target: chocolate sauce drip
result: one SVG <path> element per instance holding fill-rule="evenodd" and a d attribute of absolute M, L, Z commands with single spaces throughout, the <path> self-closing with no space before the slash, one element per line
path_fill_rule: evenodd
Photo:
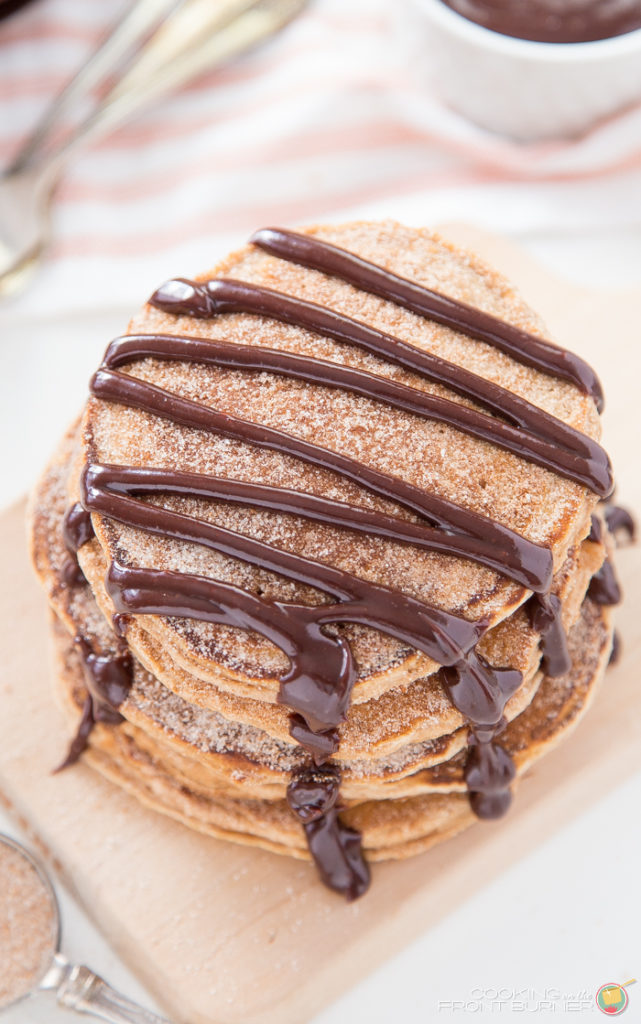
<path fill-rule="evenodd" d="M 637 0 L 441 0 L 449 7 L 469 20 L 497 33 L 528 40 L 551 43 L 580 43 L 615 37 L 641 28 L 641 3 Z"/>
<path fill-rule="evenodd" d="M 587 539 L 592 542 L 601 544 L 603 541 L 603 527 L 601 519 L 596 515 L 591 515 L 591 528 Z"/>
<path fill-rule="evenodd" d="M 476 643 L 485 628 L 485 624 L 472 623 L 391 588 L 369 582 L 337 568 L 284 551 L 274 546 L 202 520 L 126 496 L 122 491 L 128 486 L 135 490 L 135 485 L 119 477 L 118 467 L 102 467 L 93 465 L 84 472 L 82 483 L 83 500 L 87 508 L 130 526 L 154 533 L 196 543 L 322 590 L 338 598 L 339 603 L 314 607 L 287 605 L 251 596 L 259 615 L 262 608 L 272 607 L 282 613 L 271 617 L 268 636 L 273 639 L 279 622 L 283 628 L 280 638 L 288 649 L 300 645 L 311 648 L 330 639 L 334 647 L 337 640 L 320 633 L 320 626 L 338 620 L 378 626 L 423 651 L 443 664 L 455 663 Z M 230 585 L 210 581 L 212 589 L 202 585 L 202 578 L 177 574 L 187 580 L 201 579 L 193 598 L 199 601 L 210 596 L 215 603 Z M 148 589 L 164 590 L 176 574 L 155 569 L 142 585 Z M 298 677 L 312 670 L 313 658 L 305 668 L 300 660 Z M 328 727 L 338 722 L 326 722 Z"/>
<path fill-rule="evenodd" d="M 607 505 L 604 510 L 605 520 L 612 535 L 621 530 L 628 534 L 628 539 L 632 541 L 636 540 L 636 523 L 634 518 L 628 510 L 619 506 L 611 505 Z"/>
<path fill-rule="evenodd" d="M 85 637 L 77 636 L 74 642 L 81 656 L 87 688 L 93 700 L 94 712 L 94 720 L 109 724 L 117 724 L 123 720 L 117 709 L 126 699 L 133 681 L 133 661 L 129 650 L 124 650 L 118 654 L 95 654 Z"/>
<path fill-rule="evenodd" d="M 85 510 L 80 503 L 75 503 L 68 510 L 63 520 L 63 541 L 69 554 L 62 567 L 61 574 L 63 582 L 66 586 L 72 587 L 85 583 L 85 578 L 77 558 L 77 552 L 81 546 L 92 538 L 94 534 L 90 516 Z"/>
<path fill-rule="evenodd" d="M 285 606 L 292 621 L 298 620 L 298 629 L 288 630 L 290 643 L 303 639 L 313 646 L 313 635 L 321 625 L 335 621 L 337 614 L 341 621 L 371 625 L 378 624 L 400 640 L 406 640 L 447 665 L 457 661 L 478 640 L 483 628 L 419 600 L 386 587 L 368 582 L 338 568 L 290 553 L 209 522 L 117 494 L 106 484 L 100 484 L 100 467 L 93 466 L 86 470 L 83 481 L 83 499 L 87 508 L 120 522 L 164 536 L 195 543 L 281 574 L 288 579 L 314 587 L 339 598 L 341 603 L 313 608 Z M 162 587 L 170 581 L 171 573 L 159 571 L 147 581 L 147 587 Z M 109 474 L 102 475 L 102 481 L 109 476 L 119 487 L 117 467 L 109 467 Z M 255 598 L 259 606 L 278 603 Z M 222 590 L 212 591 L 214 599 Z M 201 588 L 199 594 L 204 595 L 208 588 Z M 269 629 L 273 633 L 275 616 Z M 304 636 L 295 635 L 304 630 Z"/>
<path fill-rule="evenodd" d="M 81 546 L 93 538 L 94 534 L 90 513 L 84 509 L 80 503 L 75 503 L 68 510 L 63 521 L 63 538 L 65 545 L 70 552 L 77 552 Z"/>
<path fill-rule="evenodd" d="M 547 676 L 556 677 L 566 674 L 571 668 L 572 664 L 562 619 L 561 601 L 556 594 L 537 594 L 532 597 L 528 603 L 528 609 L 532 627 L 541 634 L 542 661 L 544 670 Z"/>
<path fill-rule="evenodd" d="M 353 597 L 337 603 L 311 606 L 296 605 L 264 599 L 234 586 L 204 577 L 172 571 L 127 567 L 113 560 L 107 575 L 106 586 L 118 612 L 188 617 L 257 631 L 280 647 L 290 660 L 291 668 L 281 681 L 279 700 L 303 717 L 313 732 L 333 729 L 345 718 L 355 677 L 355 669 L 349 646 L 343 639 L 323 630 L 323 626 L 339 621 L 368 625 L 390 634 L 444 663 L 458 663 L 476 642 L 486 627 L 486 622 L 470 623 L 395 591 L 343 574 L 353 587 Z M 276 549 L 269 549 L 272 560 Z M 120 512 L 117 519 L 125 521 Z"/>
<path fill-rule="evenodd" d="M 470 793 L 470 805 L 472 810 L 477 817 L 482 820 L 495 820 L 504 816 L 507 812 L 512 802 L 512 791 L 508 788 L 494 793 L 484 793 L 476 791 Z"/>
<path fill-rule="evenodd" d="M 611 560 L 607 557 L 600 570 L 593 576 L 588 589 L 587 596 L 596 603 L 605 606 L 612 606 L 620 603 L 622 596 L 621 589 L 617 579 L 614 567 Z M 591 528 L 588 540 L 597 543 L 603 543 L 603 525 L 601 519 L 596 515 L 591 516 Z M 619 521 L 622 528 L 629 529 L 628 520 L 629 514 L 622 510 L 623 518 Z M 604 512 L 609 527 L 607 506 Z M 616 514 L 613 519 L 615 524 L 619 518 Z M 632 528 L 634 531 L 634 523 L 632 519 Z M 616 525 L 612 528 L 617 529 Z"/>
<path fill-rule="evenodd" d="M 131 617 L 124 613 L 116 613 L 112 615 L 112 624 L 114 632 L 117 637 L 124 639 L 126 636 L 127 629 L 131 621 Z"/>
<path fill-rule="evenodd" d="M 470 748 L 465 768 L 465 779 L 470 795 L 470 802 L 473 810 L 479 818 L 492 819 L 502 816 L 511 803 L 510 786 L 516 775 L 516 768 L 513 760 L 506 750 L 492 739 L 481 740 L 472 734 Z"/>
<path fill-rule="evenodd" d="M 85 577 L 78 560 L 75 554 L 69 554 L 65 559 L 60 570 L 60 575 L 63 585 L 70 588 L 80 586 L 86 582 Z"/>
<path fill-rule="evenodd" d="M 421 515 L 432 524 L 467 537 L 478 561 L 501 571 L 536 591 L 548 589 L 552 576 L 552 555 L 550 549 L 531 542 L 498 523 L 390 475 L 367 466 L 348 457 L 274 429 L 218 412 L 126 374 L 101 368 L 91 380 L 91 389 L 94 395 L 103 399 L 142 409 L 185 426 L 228 437 L 291 456 L 338 473 L 379 495 L 392 500 Z"/>
<path fill-rule="evenodd" d="M 118 654 L 96 654 L 86 638 L 82 636 L 75 636 L 74 643 L 81 659 L 88 693 L 84 703 L 79 724 L 64 761 L 55 769 L 56 773 L 76 763 L 88 745 L 88 739 L 95 724 L 99 722 L 110 725 L 116 725 L 124 720 L 118 709 L 128 695 L 133 679 L 133 661 L 129 650 L 124 650 Z"/>
<path fill-rule="evenodd" d="M 568 380 L 593 397 L 600 411 L 603 407 L 603 394 L 601 385 L 593 369 L 579 357 L 549 342 L 458 300 L 440 294 L 382 268 L 354 254 L 316 238 L 276 228 L 265 228 L 255 233 L 250 241 L 264 250 L 281 258 L 344 280 L 356 287 L 495 347 L 524 363 L 546 373 Z"/>
<path fill-rule="evenodd" d="M 613 634 L 612 646 L 610 655 L 608 665 L 614 665 L 618 663 L 621 653 L 621 641 L 620 634 L 615 630 Z"/>
<path fill-rule="evenodd" d="M 128 569 L 115 563 L 107 578 L 111 594 L 119 594 L 118 611 L 136 610 L 152 614 L 182 614 L 240 626 L 238 595 L 242 593 L 246 628 L 254 628 L 278 644 L 296 664 L 296 669 L 281 681 L 282 701 L 297 710 L 313 728 L 331 728 L 344 718 L 351 688 L 351 660 L 347 655 L 349 648 L 340 640 L 322 632 L 321 626 L 334 621 L 351 621 L 385 630 L 445 664 L 457 663 L 484 632 L 485 623 L 471 623 L 395 590 L 360 579 L 338 569 L 290 553 L 207 522 L 131 498 L 122 492 L 144 490 L 146 482 L 136 485 L 137 472 L 95 465 L 88 467 L 82 478 L 83 500 L 87 508 L 120 522 L 154 533 L 194 542 L 318 588 L 339 598 L 339 603 L 311 607 L 280 604 L 239 591 L 233 586 L 198 577 L 158 570 Z M 331 660 L 332 679 L 324 695 L 316 692 L 319 682 L 316 661 L 322 653 Z M 166 592 L 179 588 L 172 599 Z M 344 688 L 337 687 L 337 680 L 344 680 Z"/>
<path fill-rule="evenodd" d="M 482 404 L 492 415 L 355 368 L 277 350 L 171 335 L 131 335 L 112 342 L 91 386 L 96 397 L 143 410 L 182 425 L 282 453 L 336 473 L 422 517 L 418 523 L 300 492 L 166 469 L 90 465 L 82 478 L 83 508 L 138 529 L 207 547 L 323 591 L 330 603 L 309 606 L 269 600 L 229 584 L 196 575 L 111 562 L 105 583 L 121 621 L 131 613 L 189 617 L 256 631 L 278 646 L 291 663 L 280 683 L 279 700 L 292 711 L 290 735 L 312 755 L 317 765 L 297 774 L 288 787 L 288 802 L 305 830 L 310 850 L 325 884 L 353 900 L 369 886 L 369 870 L 362 853 L 360 836 L 337 817 L 340 768 L 325 763 L 338 749 L 337 727 L 346 715 L 357 670 L 348 643 L 330 630 L 333 623 L 354 622 L 386 632 L 441 663 L 446 690 L 472 728 L 466 776 L 472 806 L 480 817 L 495 817 L 508 806 L 515 765 L 496 740 L 504 724 L 504 706 L 523 680 L 518 670 L 493 667 L 473 649 L 489 622 L 469 622 L 408 595 L 143 499 L 151 495 L 183 495 L 276 510 L 474 560 L 501 572 L 536 592 L 548 591 L 553 576 L 551 551 L 480 515 L 359 462 L 276 429 L 222 413 L 117 370 L 121 366 L 146 358 L 189 361 L 254 372 L 269 372 L 342 390 L 447 424 L 587 486 L 603 497 L 612 491 L 609 459 L 598 444 L 513 393 L 464 369 L 331 310 L 243 282 L 213 281 L 203 285 L 179 279 L 163 286 L 151 299 L 160 309 L 204 318 L 238 311 L 271 317 L 361 348 Z M 530 365 L 574 382 L 601 403 L 599 382 L 586 364 L 548 342 L 389 273 L 335 247 L 289 233 L 269 231 L 256 236 L 257 245 L 338 277 L 497 347 Z M 130 685 L 130 657 L 101 658 L 79 643 L 91 698 L 91 719 L 120 720 L 118 708 Z M 542 603 L 552 616 L 544 631 L 554 631 L 558 608 Z"/>
<path fill-rule="evenodd" d="M 329 888 L 342 895 L 350 902 L 360 897 L 368 890 L 371 879 L 370 870 L 362 850 L 362 838 L 360 833 L 344 824 L 338 816 L 337 809 L 333 808 L 321 817 L 304 825 L 308 846 L 322 881 Z"/>
<path fill-rule="evenodd" d="M 592 442 L 590 458 L 583 456 L 527 431 L 457 403 L 367 372 L 323 360 L 260 347 L 170 335 L 134 335 L 117 338 L 107 350 L 104 361 L 105 367 L 116 368 L 135 359 L 148 358 L 189 361 L 235 369 L 267 372 L 344 390 L 432 420 L 445 423 L 469 435 L 496 445 L 516 455 L 593 489 L 603 496 L 610 492 L 612 481 L 607 455 L 596 443 Z"/>
<path fill-rule="evenodd" d="M 461 367 L 399 339 L 339 313 L 301 299 L 245 282 L 227 279 L 218 279 L 200 284 L 183 278 L 165 283 L 151 298 L 151 303 L 166 312 L 185 314 L 207 319 L 226 313 L 246 313 L 270 318 L 323 335 L 341 343 L 353 345 L 449 388 L 464 397 L 475 400 L 511 422 L 515 426 L 589 461 L 591 487 L 598 494 L 609 494 L 614 484 L 607 455 L 595 442 L 514 393 Z M 191 300 L 173 298 L 175 284 L 191 289 L 193 296 Z"/>
<path fill-rule="evenodd" d="M 523 680 L 522 675 L 518 670 L 506 668 L 495 668 L 473 649 L 464 658 L 453 666 L 443 667 L 441 674 L 450 699 L 454 705 L 475 728 L 484 729 L 496 726 L 501 720 L 506 703 L 519 687 Z"/>
<path fill-rule="evenodd" d="M 69 746 L 68 751 L 64 759 L 54 770 L 53 774 L 56 774 L 71 766 L 77 762 L 88 745 L 88 740 L 95 723 L 93 712 L 93 702 L 92 698 L 89 694 L 85 700 L 83 705 L 80 722 L 77 728 L 76 733 Z"/>
<path fill-rule="evenodd" d="M 612 562 L 607 558 L 601 568 L 593 577 L 588 588 L 587 596 L 597 604 L 604 606 L 613 606 L 619 604 L 622 598 L 622 594 Z"/>
<path fill-rule="evenodd" d="M 311 754 L 316 765 L 323 765 L 339 748 L 339 736 L 336 729 L 314 732 L 300 715 L 292 714 L 290 721 L 290 735 L 294 740 Z"/>
<path fill-rule="evenodd" d="M 339 795 L 340 773 L 335 765 L 323 768 L 306 769 L 295 774 L 287 789 L 287 800 L 291 809 L 301 822 L 305 831 L 310 851 L 322 878 L 327 886 L 343 895 L 350 901 L 364 894 L 370 886 L 370 870 L 363 856 L 361 835 L 341 822 L 335 806 Z"/>
<path fill-rule="evenodd" d="M 465 779 L 470 798 L 470 805 L 477 817 L 490 820 L 502 816 L 511 804 L 510 785 L 516 774 L 514 762 L 505 749 L 494 742 L 505 726 L 504 709 L 511 696 L 517 691 L 523 680 L 518 670 L 493 668 L 473 650 L 460 665 L 440 670 L 444 685 L 453 704 L 465 717 L 471 726 L 468 742 L 470 748 L 465 769 Z"/>
<path fill-rule="evenodd" d="M 128 568 L 114 560 L 108 572 L 106 587 L 118 611 L 193 618 L 256 631 L 274 642 L 290 659 L 291 669 L 282 682 L 291 684 L 292 698 L 300 697 L 300 708 L 289 703 L 281 696 L 291 709 L 304 715 L 312 731 L 326 731 L 342 721 L 346 712 L 355 675 L 350 649 L 346 642 L 321 630 L 321 612 L 333 607 L 290 606 L 264 600 L 230 584 L 223 584 L 204 577 L 160 570 Z M 295 688 L 300 658 L 300 686 Z M 333 618 L 338 616 L 334 605 Z"/>
<path fill-rule="evenodd" d="M 287 801 L 291 809 L 304 824 L 317 820 L 335 806 L 338 797 L 340 784 L 340 773 L 337 766 L 327 766 L 323 768 L 306 768 L 294 775 L 287 789 Z"/>

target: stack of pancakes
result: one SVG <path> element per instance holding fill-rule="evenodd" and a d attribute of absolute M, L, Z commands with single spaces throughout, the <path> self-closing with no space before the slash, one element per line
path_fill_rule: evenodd
<path fill-rule="evenodd" d="M 291 710 L 279 701 L 280 682 L 290 668 L 287 654 L 268 637 L 248 627 L 176 614 L 123 612 L 105 581 L 112 562 L 219 581 L 273 603 L 315 606 L 331 600 L 322 589 L 198 543 L 145 530 L 93 511 L 92 528 L 78 550 L 79 575 L 62 528 L 69 509 L 86 499 L 82 473 L 87 464 L 165 468 L 295 490 L 418 524 L 421 516 L 326 467 L 93 395 L 45 473 L 32 500 L 33 562 L 50 599 L 58 691 L 74 725 L 83 717 L 76 747 L 90 764 L 143 802 L 206 834 L 298 857 L 309 857 L 305 832 L 285 800 L 289 782 L 312 764 L 311 754 L 291 736 Z M 471 622 L 482 623 L 477 651 L 492 667 L 517 669 L 523 680 L 506 704 L 499 740 L 520 775 L 574 726 L 586 709 L 610 655 L 612 636 L 607 605 L 586 595 L 611 545 L 606 526 L 593 528 L 599 496 L 588 487 L 452 426 L 340 389 L 280 375 L 147 356 L 120 367 L 122 372 L 220 412 L 321 445 L 493 520 L 553 553 L 552 593 L 558 597 L 572 666 L 560 676 L 547 674 L 530 589 L 477 561 L 285 511 L 185 494 L 153 494 L 137 500 L 187 515 L 412 597 Z M 325 628 L 348 643 L 357 670 L 349 710 L 338 728 L 339 746 L 328 761 L 340 767 L 339 819 L 360 833 L 367 859 L 404 858 L 458 832 L 475 820 L 465 782 L 470 724 L 453 702 L 439 661 L 369 624 L 340 621 Z M 595 440 L 601 435 L 595 400 L 574 383 L 534 368 L 485 343 L 336 278 L 248 245 L 201 279 L 232 277 L 317 303 L 491 380 Z M 395 225 L 358 223 L 308 232 L 412 281 L 461 301 L 541 338 L 544 326 L 507 282 L 475 257 L 426 232 Z M 474 409 L 483 407 L 440 384 L 355 346 L 256 313 L 226 312 L 207 318 L 173 314 L 148 304 L 129 326 L 129 335 L 166 334 L 216 339 L 303 355 L 361 369 Z M 93 714 L 87 696 L 89 665 L 121 664 L 132 684 L 114 689 L 113 714 Z"/>

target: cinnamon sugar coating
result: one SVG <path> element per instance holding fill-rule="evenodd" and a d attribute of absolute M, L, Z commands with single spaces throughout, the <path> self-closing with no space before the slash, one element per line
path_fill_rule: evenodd
<path fill-rule="evenodd" d="M 119 372 L 216 411 L 330 450 L 487 518 L 553 553 L 552 595 L 558 600 L 571 658 L 571 669 L 555 680 L 544 674 L 540 633 L 533 627 L 531 591 L 503 574 L 466 559 L 293 514 L 219 500 L 161 494 L 140 499 L 408 596 L 483 627 L 476 652 L 492 670 L 515 670 L 520 683 L 505 705 L 505 726 L 495 742 L 511 755 L 518 778 L 580 720 L 605 669 L 612 635 L 608 612 L 585 598 L 591 579 L 603 563 L 610 540 L 604 526 L 603 542 L 588 537 L 598 498 L 586 487 L 450 426 L 347 391 L 270 372 L 225 369 L 201 363 L 145 358 L 120 367 Z M 257 632 L 181 616 L 134 614 L 127 616 L 126 638 L 132 665 L 131 689 L 119 704 L 120 724 L 97 723 L 88 738 L 87 761 L 138 799 L 204 833 L 300 857 L 308 856 L 304 832 L 283 799 L 293 774 L 310 765 L 310 756 L 290 735 L 290 711 L 279 702 L 281 680 L 291 664 L 281 649 Z M 299 458 L 193 428 L 93 395 L 50 464 L 31 501 L 31 539 L 34 564 L 50 600 L 58 695 L 75 725 L 86 700 L 88 675 L 74 637 L 82 637 L 94 652 L 114 657 L 123 647 L 112 628 L 115 607 L 104 580 L 113 560 L 129 568 L 167 570 L 233 586 L 269 601 L 315 606 L 334 602 L 327 592 L 196 543 L 142 530 L 93 511 L 95 537 L 82 545 L 77 556 L 86 581 L 70 584 L 62 527 L 65 511 L 82 498 L 82 471 L 88 463 L 169 469 L 300 491 L 414 522 L 424 522 L 402 505 Z M 377 629 L 338 621 L 322 628 L 347 640 L 356 664 L 356 680 L 333 760 L 341 776 L 341 821 L 360 830 L 370 859 L 401 858 L 420 851 L 473 823 L 464 774 L 469 745 L 479 741 L 465 715 L 452 704 L 447 674 L 434 658 Z M 198 279 L 233 277 L 320 304 L 492 381 L 595 440 L 601 436 L 595 401 L 572 384 L 522 364 L 496 348 L 330 277 L 247 246 Z M 510 284 L 476 258 L 428 232 L 386 222 L 311 228 L 308 233 L 545 339 L 547 330 Z M 218 314 L 209 319 L 172 316 L 148 304 L 129 324 L 129 334 L 178 334 L 288 352 L 357 368 L 477 410 L 475 402 L 357 347 L 273 319 L 244 313 Z"/>
<path fill-rule="evenodd" d="M 587 534 L 596 498 L 583 487 L 452 428 L 342 391 L 276 376 L 147 359 L 124 369 L 137 377 L 204 404 L 321 444 L 494 519 L 529 539 L 552 547 L 557 570 L 572 547 Z M 162 497 L 164 505 L 391 587 L 468 618 L 503 618 L 528 595 L 524 588 L 473 562 L 268 511 L 190 498 Z M 203 277 L 232 276 L 324 304 L 492 379 L 596 439 L 601 429 L 593 401 L 572 386 L 523 365 L 499 351 L 332 278 L 277 259 L 248 246 Z M 170 423 L 148 413 L 91 398 L 84 419 L 82 461 L 167 467 L 304 490 L 412 519 L 411 514 L 327 470 L 311 467 L 296 459 Z M 543 336 L 542 324 L 505 281 L 474 258 L 425 231 L 406 229 L 396 224 L 359 224 L 314 230 L 317 236 Z M 138 617 L 129 639 L 135 650 L 140 631 L 149 635 L 201 680 L 215 682 L 220 675 L 251 686 L 275 681 L 288 667 L 282 651 L 258 634 L 191 620 Z M 148 305 L 129 325 L 130 332 L 182 334 L 297 352 L 365 369 L 461 403 L 460 396 L 360 350 L 269 319 L 245 314 L 225 314 L 208 321 L 170 316 Z M 109 560 L 118 551 L 128 564 L 195 573 L 234 584 L 268 598 L 312 604 L 330 600 L 320 592 L 194 544 L 158 537 L 94 516 L 97 537 Z M 428 658 L 371 629 L 343 624 L 363 680 L 388 674 L 395 685 L 412 676 L 433 670 Z"/>
<path fill-rule="evenodd" d="M 205 834 L 303 859 L 309 857 L 302 832 L 282 799 L 267 800 L 233 797 L 228 789 L 181 774 L 179 759 L 139 729 L 96 727 L 85 757 L 92 766 L 147 805 Z M 440 784 L 425 792 L 423 771 L 407 779 L 406 789 L 387 794 L 378 789 L 376 798 L 354 802 L 341 815 L 347 823 L 361 831 L 369 860 L 402 859 L 425 850 L 475 823 L 466 794 L 461 792 L 462 764 L 459 757 L 431 771 L 441 773 Z M 569 636 L 573 663 L 571 671 L 558 679 L 545 678 L 529 709 L 512 721 L 503 741 L 514 755 L 520 774 L 551 749 L 579 722 L 590 703 L 609 657 L 611 634 L 607 611 L 586 600 L 581 617 Z M 60 625 L 55 632 L 56 675 L 59 692 L 71 715 L 77 715 L 84 684 L 77 654 Z"/>
<path fill-rule="evenodd" d="M 262 799 L 282 798 L 291 772 L 305 764 L 306 756 L 290 739 L 288 713 L 281 705 L 254 698 L 240 697 L 226 689 L 223 676 L 218 687 L 202 683 L 147 640 L 137 649 L 144 654 L 135 664 L 133 688 L 119 710 L 133 727 L 139 746 L 159 744 L 170 749 L 178 776 L 185 771 L 184 760 L 199 762 L 199 776 L 237 796 L 250 794 Z M 343 794 L 348 799 L 376 792 L 384 782 L 389 793 L 394 781 L 397 793 L 404 790 L 400 783 L 424 769 L 448 761 L 465 747 L 468 732 L 462 715 L 450 704 L 438 672 L 354 705 L 339 730 L 341 743 L 336 757 L 343 770 Z M 67 556 L 62 537 L 62 520 L 66 506 L 66 478 L 77 436 L 72 432 L 43 478 L 35 499 L 36 508 L 47 509 L 48 516 L 35 515 L 34 558 L 41 576 L 47 580 L 52 605 L 69 636 L 91 636 L 98 650 L 116 653 L 117 643 L 107 618 L 99 611 L 90 587 L 68 587 L 63 580 L 62 567 Z M 492 663 L 520 668 L 525 680 L 505 709 L 508 721 L 521 714 L 533 699 L 541 680 L 539 639 L 522 607 L 487 633 L 480 647 Z M 589 580 L 603 562 L 604 545 L 586 541 L 571 553 L 555 580 L 554 589 L 561 598 L 566 629 L 578 619 Z M 97 542 L 86 545 L 97 550 Z"/>

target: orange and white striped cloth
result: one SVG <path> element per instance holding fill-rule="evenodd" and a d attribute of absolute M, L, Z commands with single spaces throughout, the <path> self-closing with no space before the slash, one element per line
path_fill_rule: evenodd
<path fill-rule="evenodd" d="M 492 136 L 445 108 L 412 74 L 398 29 L 405 3 L 382 0 L 317 0 L 276 39 L 222 70 L 202 76 L 113 135 L 75 156 L 66 173 L 55 204 L 52 247 L 46 264 L 25 298 L 30 311 L 65 312 L 111 302 L 134 305 L 166 275 L 209 266 L 229 247 L 241 243 L 255 227 L 269 223 L 296 224 L 372 211 L 422 222 L 470 219 L 503 231 L 579 227 L 615 227 L 641 221 L 641 105 L 599 125 L 577 141 L 525 145 Z M 118 10 L 104 0 L 39 0 L 0 24 L 0 163 L 6 163 L 52 97 L 91 50 Z"/>

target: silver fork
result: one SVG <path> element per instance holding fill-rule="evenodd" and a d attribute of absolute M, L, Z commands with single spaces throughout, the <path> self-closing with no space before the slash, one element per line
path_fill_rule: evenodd
<path fill-rule="evenodd" d="M 137 0 L 54 101 L 0 179 L 0 296 L 7 296 L 23 289 L 41 258 L 49 240 L 51 202 L 66 162 L 80 145 L 112 131 L 159 98 L 204 71 L 219 66 L 280 30 L 303 9 L 308 0 Z M 62 129 L 63 119 L 70 109 L 102 82 L 104 87 L 93 110 L 65 133 Z"/>

